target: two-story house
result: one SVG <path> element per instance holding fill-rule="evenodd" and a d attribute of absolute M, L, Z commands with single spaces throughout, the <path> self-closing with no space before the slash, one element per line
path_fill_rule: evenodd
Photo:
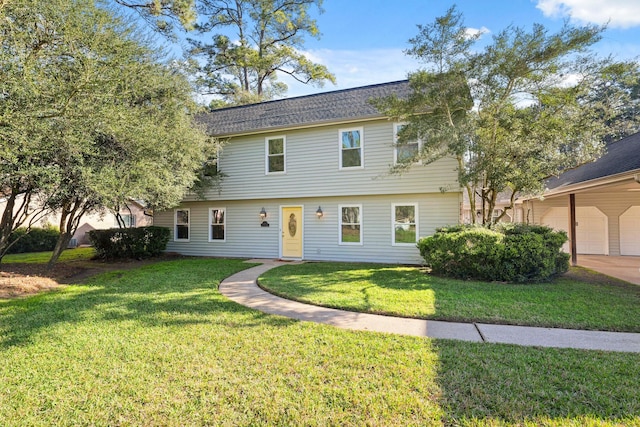
<path fill-rule="evenodd" d="M 220 189 L 211 189 L 202 200 L 189 194 L 176 209 L 155 213 L 154 224 L 172 229 L 168 251 L 200 256 L 280 258 L 285 259 L 361 261 L 401 263 L 421 263 L 416 243 L 419 238 L 433 233 L 437 227 L 459 222 L 461 195 L 456 179 L 456 165 L 454 159 L 444 159 L 428 165 L 415 164 L 402 175 L 390 175 L 390 167 L 420 149 L 420 142 L 395 147 L 395 135 L 401 123 L 395 123 L 382 115 L 370 104 L 369 100 L 395 94 L 402 97 L 409 92 L 408 81 L 401 81 L 216 110 L 201 117 L 211 135 L 228 140 L 219 154 L 218 168 L 225 175 Z"/>

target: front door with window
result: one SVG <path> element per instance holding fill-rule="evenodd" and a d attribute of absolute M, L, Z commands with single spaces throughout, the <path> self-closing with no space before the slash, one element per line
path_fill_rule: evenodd
<path fill-rule="evenodd" d="M 302 250 L 303 239 L 302 214 L 302 207 L 282 207 L 282 227 L 281 231 L 282 241 L 282 258 L 288 258 L 301 259 L 303 255 Z"/>

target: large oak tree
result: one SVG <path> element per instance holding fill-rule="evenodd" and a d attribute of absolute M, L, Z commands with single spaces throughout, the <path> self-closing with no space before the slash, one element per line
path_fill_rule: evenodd
<path fill-rule="evenodd" d="M 0 260 L 6 251 L 10 233 L 20 225 L 28 225 L 35 212 L 49 209 L 59 212 L 61 236 L 53 256 L 53 262 L 67 245 L 84 214 L 122 205 L 129 199 L 145 200 L 151 207 L 166 208 L 178 203 L 186 190 L 197 179 L 197 170 L 216 147 L 193 121 L 193 114 L 196 110 L 188 80 L 169 64 L 165 64 L 139 31 L 128 21 L 88 1 L 74 0 L 9 0 L 0 10 L 0 33 L 2 48 L 0 55 L 0 97 L 0 197 L 7 201 L 0 221 Z"/>
<path fill-rule="evenodd" d="M 412 92 L 408 99 L 388 98 L 375 102 L 380 110 L 391 117 L 408 122 L 399 135 L 399 144 L 422 139 L 424 149 L 416 155 L 425 165 L 448 155 L 458 160 L 458 181 L 465 190 L 473 212 L 482 211 L 482 223 L 490 225 L 502 217 L 492 215 L 499 195 L 510 197 L 511 203 L 502 215 L 512 208 L 517 194 L 542 194 L 545 179 L 595 159 L 600 155 L 604 136 L 637 129 L 640 117 L 627 107 L 637 84 L 638 64 L 615 62 L 610 58 L 600 59 L 590 51 L 605 29 L 597 26 L 573 27 L 567 23 L 554 34 L 540 24 L 529 30 L 511 26 L 495 35 L 490 43 L 479 52 L 473 49 L 477 36 L 464 26 L 462 15 L 453 7 L 431 24 L 419 27 L 419 34 L 410 41 L 413 46 L 406 52 L 424 62 L 425 68 L 408 75 Z M 412 162 L 393 168 L 393 172 L 402 172 Z"/>

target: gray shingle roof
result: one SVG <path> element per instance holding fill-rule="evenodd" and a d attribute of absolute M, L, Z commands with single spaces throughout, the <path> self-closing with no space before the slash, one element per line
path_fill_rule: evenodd
<path fill-rule="evenodd" d="M 556 178 L 552 178 L 547 181 L 547 188 L 551 190 L 596 179 L 636 170 L 640 170 L 640 132 L 614 142 L 608 144 L 604 155 L 594 162 L 583 165 L 575 169 L 566 172 Z"/>
<path fill-rule="evenodd" d="M 400 97 L 406 97 L 409 93 L 408 80 L 399 81 L 336 91 L 253 104 L 216 110 L 198 116 L 196 120 L 205 124 L 209 133 L 215 136 L 225 136 L 260 131 L 265 131 L 324 123 L 371 118 L 383 116 L 369 103 L 370 99 L 383 97 L 395 94 Z"/>

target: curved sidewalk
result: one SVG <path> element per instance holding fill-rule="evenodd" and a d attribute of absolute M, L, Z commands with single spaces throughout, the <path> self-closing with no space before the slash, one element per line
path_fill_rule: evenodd
<path fill-rule="evenodd" d="M 447 322 L 430 320 L 412 319 L 353 312 L 310 305 L 278 297 L 263 290 L 257 286 L 257 280 L 260 275 L 269 270 L 286 263 L 273 260 L 251 260 L 247 262 L 259 262 L 263 264 L 235 274 L 222 281 L 219 288 L 221 293 L 228 298 L 240 304 L 266 313 L 283 316 L 299 320 L 327 324 L 346 329 L 371 331 L 424 337 L 481 342 L 514 344 L 528 346 L 553 347 L 640 353 L 640 333 L 607 332 L 519 326 Z"/>

